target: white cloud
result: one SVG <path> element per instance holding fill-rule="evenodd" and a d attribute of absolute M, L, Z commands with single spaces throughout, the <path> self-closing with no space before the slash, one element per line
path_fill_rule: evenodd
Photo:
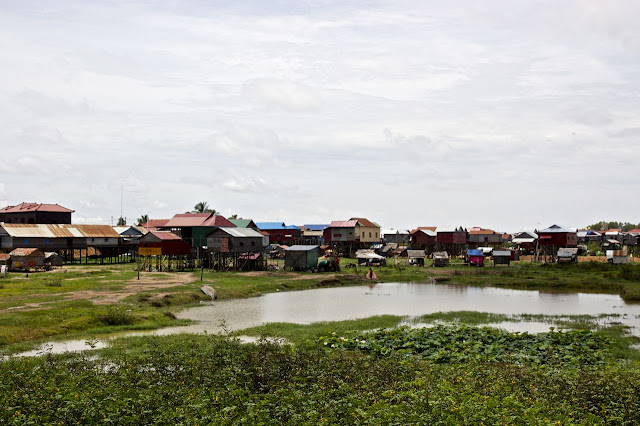
<path fill-rule="evenodd" d="M 634 215 L 640 208 L 640 200 L 627 196 L 623 204 L 610 199 L 614 187 L 638 193 L 634 166 L 640 158 L 638 136 L 640 61 L 632 54 L 640 45 L 640 31 L 633 21 L 640 11 L 638 2 L 627 0 L 604 5 L 598 0 L 466 2 L 433 1 L 325 2 L 230 3 L 223 7 L 207 2 L 103 3 L 67 0 L 49 4 L 27 0 L 5 4 L 0 13 L 0 40 L 4 41 L 0 65 L 0 200 L 56 202 L 78 210 L 73 221 L 108 220 L 120 213 L 120 186 L 124 188 L 124 214 L 135 218 L 152 208 L 152 217 L 169 217 L 205 199 L 218 209 L 266 220 L 279 219 L 292 223 L 321 222 L 363 214 L 396 227 L 412 227 L 418 224 L 461 223 L 511 229 L 536 226 L 538 209 L 517 209 L 522 198 L 541 198 L 558 208 L 544 216 L 575 227 L 593 221 L 594 209 L 579 209 L 585 199 L 604 199 L 619 207 L 610 216 Z"/>

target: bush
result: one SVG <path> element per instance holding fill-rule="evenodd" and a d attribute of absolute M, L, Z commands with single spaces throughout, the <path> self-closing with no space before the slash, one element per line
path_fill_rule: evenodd
<path fill-rule="evenodd" d="M 110 306 L 105 313 L 99 316 L 99 320 L 105 324 L 110 326 L 125 325 L 130 325 L 134 323 L 135 319 L 132 314 L 121 307 L 114 306 Z"/>

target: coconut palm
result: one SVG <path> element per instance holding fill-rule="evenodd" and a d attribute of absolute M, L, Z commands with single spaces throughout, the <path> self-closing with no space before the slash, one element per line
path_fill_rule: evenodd
<path fill-rule="evenodd" d="M 199 213 L 206 213 L 215 214 L 216 210 L 209 207 L 208 203 L 206 201 L 202 201 L 197 203 L 194 207 L 194 212 Z"/>
<path fill-rule="evenodd" d="M 142 214 L 137 220 L 137 225 L 139 226 L 148 223 L 149 219 L 148 214 Z"/>

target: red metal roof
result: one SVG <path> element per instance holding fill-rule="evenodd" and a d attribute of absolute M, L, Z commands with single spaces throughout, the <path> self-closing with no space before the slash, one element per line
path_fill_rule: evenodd
<path fill-rule="evenodd" d="M 171 219 L 149 219 L 147 222 L 141 225 L 145 228 L 156 228 L 165 226 L 167 222 Z"/>
<path fill-rule="evenodd" d="M 201 225 L 204 226 L 227 227 L 233 228 L 237 227 L 234 224 L 221 215 L 214 215 L 207 220 Z"/>
<path fill-rule="evenodd" d="M 57 204 L 27 203 L 24 202 L 20 204 L 15 206 L 8 206 L 0 209 L 0 213 L 8 213 L 31 212 L 35 211 L 48 212 L 54 212 L 73 213 L 74 211 L 70 209 L 64 207 Z"/>
<path fill-rule="evenodd" d="M 11 257 L 12 256 L 28 256 L 32 254 L 37 251 L 41 252 L 42 253 L 39 249 L 35 248 L 17 248 L 10 252 Z"/>
<path fill-rule="evenodd" d="M 630 233 L 634 234 L 636 233 L 640 233 L 640 229 L 639 228 L 633 229 L 627 232 Z"/>
<path fill-rule="evenodd" d="M 357 223 L 357 220 L 350 220 L 346 221 L 332 221 L 329 227 L 336 228 L 340 228 L 355 227 Z"/>
<path fill-rule="evenodd" d="M 493 230 L 481 228 L 473 228 L 469 230 L 469 234 L 476 235 L 492 235 L 496 233 Z"/>
<path fill-rule="evenodd" d="M 208 213 L 187 213 L 185 214 L 177 214 L 164 225 L 161 227 L 178 228 L 183 227 L 187 227 L 204 226 L 203 223 L 212 215 Z"/>
<path fill-rule="evenodd" d="M 182 239 L 178 236 L 170 232 L 164 231 L 149 231 L 149 233 L 161 240 L 180 240 Z"/>

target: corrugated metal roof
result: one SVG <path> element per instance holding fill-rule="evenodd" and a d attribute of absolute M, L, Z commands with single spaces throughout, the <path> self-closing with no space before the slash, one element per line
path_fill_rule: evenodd
<path fill-rule="evenodd" d="M 570 233 L 574 232 L 569 229 L 559 225 L 554 224 L 548 228 L 545 229 L 541 231 L 538 232 L 540 233 Z"/>
<path fill-rule="evenodd" d="M 256 224 L 250 219 L 227 219 L 238 228 L 243 228 L 256 227 Z"/>
<path fill-rule="evenodd" d="M 409 258 L 422 258 L 426 257 L 425 250 L 407 250 L 407 254 Z"/>
<path fill-rule="evenodd" d="M 416 233 L 420 232 L 423 233 L 428 236 L 432 237 L 436 237 L 437 235 L 438 234 L 434 231 L 427 229 L 418 229 L 414 232 L 412 233 Z"/>
<path fill-rule="evenodd" d="M 177 214 L 164 225 L 160 227 L 173 228 L 203 226 L 203 223 L 212 215 L 208 213 L 187 213 L 185 214 Z"/>
<path fill-rule="evenodd" d="M 75 228 L 83 237 L 90 238 L 119 238 L 120 236 L 111 226 L 107 225 L 68 225 L 67 229 Z"/>
<path fill-rule="evenodd" d="M 74 211 L 70 209 L 64 207 L 57 204 L 28 203 L 24 202 L 15 206 L 8 206 L 0 209 L 0 213 L 9 213 L 30 212 L 34 211 L 49 212 L 56 212 L 73 213 Z"/>
<path fill-rule="evenodd" d="M 491 235 L 495 234 L 495 231 L 491 230 L 491 229 L 477 228 L 473 228 L 468 231 L 470 235 Z"/>
<path fill-rule="evenodd" d="M 465 232 L 464 228 L 460 227 L 450 226 L 439 226 L 435 228 L 436 233 L 453 232 Z"/>
<path fill-rule="evenodd" d="M 535 238 L 513 238 L 512 241 L 512 243 L 517 244 L 527 243 L 531 243 L 535 242 Z"/>
<path fill-rule="evenodd" d="M 510 257 L 512 252 L 504 250 L 499 250 L 497 251 L 493 251 L 493 256 L 496 257 L 496 256 L 501 257 Z"/>
<path fill-rule="evenodd" d="M 285 225 L 284 222 L 257 222 L 256 225 L 259 229 L 264 230 L 274 230 L 285 229 Z"/>
<path fill-rule="evenodd" d="M 353 220 L 343 221 L 332 221 L 329 227 L 334 228 L 344 228 L 355 227 L 358 222 L 357 220 Z"/>
<path fill-rule="evenodd" d="M 320 246 L 315 245 L 292 245 L 285 250 L 288 251 L 309 251 L 320 248 L 318 247 Z"/>
<path fill-rule="evenodd" d="M 354 217 L 349 220 L 355 220 L 359 222 L 361 226 L 368 227 L 372 227 L 379 228 L 379 225 L 376 224 L 372 222 L 365 218 L 358 218 Z"/>
<path fill-rule="evenodd" d="M 10 259 L 10 254 L 6 253 L 0 253 L 0 261 L 8 261 L 6 260 Z"/>
<path fill-rule="evenodd" d="M 157 238 L 161 240 L 180 240 L 182 239 L 178 236 L 170 232 L 164 231 L 149 231 L 149 234 L 151 234 Z"/>
<path fill-rule="evenodd" d="M 28 256 L 34 253 L 35 252 L 40 252 L 42 253 L 39 249 L 35 248 L 17 248 L 13 250 L 10 253 L 11 256 Z"/>
<path fill-rule="evenodd" d="M 327 224 L 305 224 L 304 227 L 305 230 L 314 231 L 322 231 L 328 227 L 330 226 Z"/>
<path fill-rule="evenodd" d="M 145 228 L 156 228 L 165 226 L 167 222 L 171 219 L 149 219 L 147 222 L 142 224 L 141 226 Z"/>
<path fill-rule="evenodd" d="M 224 232 L 231 236 L 235 237 L 244 238 L 261 238 L 264 236 L 255 230 L 250 228 L 240 228 L 226 227 L 222 227 L 218 229 Z"/>
<path fill-rule="evenodd" d="M 221 215 L 213 215 L 205 221 L 202 225 L 203 226 L 216 227 L 226 227 L 233 228 L 237 226 L 234 224 Z"/>

